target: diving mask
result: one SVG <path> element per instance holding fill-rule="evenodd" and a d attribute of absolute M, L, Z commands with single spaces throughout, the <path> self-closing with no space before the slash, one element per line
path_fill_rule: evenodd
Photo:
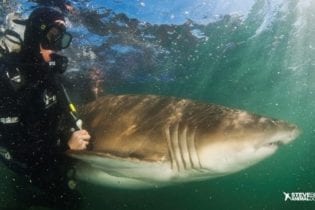
<path fill-rule="evenodd" d="M 72 36 L 70 33 L 66 32 L 65 27 L 63 27 L 56 25 L 51 26 L 53 27 L 49 27 L 46 34 L 42 44 L 44 49 L 50 49 L 56 51 L 58 51 L 66 48 L 69 47 L 70 44 L 72 40 Z"/>

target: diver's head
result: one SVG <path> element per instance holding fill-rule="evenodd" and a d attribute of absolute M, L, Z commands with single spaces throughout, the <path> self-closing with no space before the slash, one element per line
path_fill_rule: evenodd
<path fill-rule="evenodd" d="M 42 7 L 34 10 L 30 15 L 27 21 L 24 36 L 24 41 L 23 50 L 27 57 L 31 56 L 30 58 L 38 61 L 42 61 L 49 62 L 51 59 L 51 55 L 56 52 L 66 48 L 70 45 L 72 38 L 70 34 L 66 32 L 65 19 L 61 12 L 53 8 L 46 7 Z"/>

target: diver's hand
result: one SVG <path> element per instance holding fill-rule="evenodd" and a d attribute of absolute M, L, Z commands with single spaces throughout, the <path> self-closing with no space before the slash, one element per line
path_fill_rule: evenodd
<path fill-rule="evenodd" d="M 91 138 L 89 134 L 86 130 L 78 130 L 74 132 L 73 132 L 71 137 L 70 138 L 68 142 L 68 145 L 71 150 L 83 150 L 87 149 L 87 145 L 89 144 L 90 137 Z"/>

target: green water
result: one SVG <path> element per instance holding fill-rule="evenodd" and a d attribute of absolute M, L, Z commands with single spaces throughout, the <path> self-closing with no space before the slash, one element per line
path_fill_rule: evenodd
<path fill-rule="evenodd" d="M 230 176 L 198 183 L 185 184 L 164 189 L 158 189 L 142 191 L 121 191 L 113 190 L 102 194 L 103 189 L 95 189 L 96 193 L 91 196 L 95 199 L 97 194 L 99 198 L 111 198 L 105 202 L 105 206 L 111 209 L 315 209 L 315 202 L 285 202 L 283 192 L 315 192 L 315 147 L 314 134 L 315 130 L 314 119 L 315 62 L 314 15 L 315 3 L 311 2 L 307 7 L 301 7 L 298 1 L 289 1 L 290 13 L 285 13 L 279 10 L 276 14 L 275 21 L 265 30 L 255 35 L 265 16 L 260 11 L 266 1 L 257 1 L 249 16 L 245 22 L 239 22 L 237 18 L 227 18 L 215 24 L 211 24 L 205 28 L 204 33 L 209 39 L 190 48 L 184 47 L 181 52 L 185 55 L 176 59 L 170 57 L 167 63 L 177 62 L 183 65 L 177 65 L 176 80 L 171 82 L 161 82 L 146 84 L 136 84 L 128 86 L 113 88 L 113 92 L 151 93 L 166 95 L 171 95 L 222 104 L 226 106 L 239 108 L 285 120 L 295 123 L 301 128 L 302 134 L 295 142 L 280 149 L 277 154 L 249 169 Z M 101 203 L 96 203 L 97 208 L 102 210 Z M 182 46 L 177 43 L 177 49 Z"/>
<path fill-rule="evenodd" d="M 165 44 L 171 51 L 170 56 L 163 59 L 156 70 L 156 74 L 169 70 L 175 79 L 168 81 L 159 80 L 155 82 L 123 83 L 107 87 L 107 91 L 113 93 L 145 93 L 176 96 L 225 105 L 231 107 L 238 108 L 289 121 L 298 125 L 302 131 L 301 136 L 294 142 L 279 149 L 277 153 L 268 159 L 248 169 L 232 175 L 202 182 L 183 184 L 160 189 L 141 190 L 137 191 L 110 189 L 85 183 L 79 183 L 79 187 L 86 198 L 84 209 L 128 209 L 132 210 L 171 209 L 186 210 L 232 209 L 315 209 L 315 202 L 302 202 L 284 201 L 283 192 L 315 192 L 315 143 L 314 139 L 315 131 L 314 99 L 315 85 L 315 17 L 313 13 L 315 9 L 315 3 L 310 1 L 308 6 L 301 7 L 301 1 L 293 0 L 288 3 L 288 12 L 279 9 L 272 17 L 273 21 L 260 32 L 259 28 L 267 18 L 262 9 L 267 1 L 257 1 L 245 22 L 236 17 L 226 17 L 221 21 L 205 26 L 202 33 L 209 39 L 193 43 L 178 39 Z M 0 203 L 5 203 L 16 199 L 11 187 L 16 185 L 13 175 L 1 167 L 2 173 L 0 185 Z"/>

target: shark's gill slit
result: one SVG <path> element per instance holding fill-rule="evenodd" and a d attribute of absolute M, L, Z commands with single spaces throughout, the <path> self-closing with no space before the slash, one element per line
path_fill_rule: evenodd
<path fill-rule="evenodd" d="M 179 127 L 178 123 L 176 123 L 172 130 L 173 131 L 171 137 L 171 142 L 173 146 L 174 153 L 174 157 L 176 161 L 178 171 L 180 171 L 184 168 L 183 167 L 181 164 L 182 160 L 181 162 L 181 157 L 179 149 L 178 136 L 178 131 Z"/>
<path fill-rule="evenodd" d="M 199 154 L 196 148 L 196 128 L 194 128 L 193 135 L 193 142 L 192 140 L 194 151 L 195 151 L 197 163 L 198 169 L 202 169 L 201 163 L 200 159 Z"/>
<path fill-rule="evenodd" d="M 171 131 L 173 130 L 172 126 L 168 126 L 167 130 L 166 128 L 167 135 L 166 133 L 168 144 L 170 156 L 171 161 L 172 169 L 176 171 L 179 171 L 179 168 L 178 161 L 177 161 L 175 152 L 173 140 L 174 138 L 174 132 Z"/>
<path fill-rule="evenodd" d="M 165 134 L 167 142 L 168 148 L 169 157 L 170 157 L 171 168 L 174 170 L 175 165 L 174 167 L 173 153 L 170 140 L 170 128 L 169 126 L 165 128 Z"/>
<path fill-rule="evenodd" d="M 190 143 L 191 137 L 190 139 L 189 130 L 187 126 L 186 129 L 186 134 L 185 136 L 186 140 L 187 152 L 188 157 L 190 166 L 193 169 L 195 169 L 193 160 L 192 156 L 191 147 L 190 149 L 191 145 Z"/>
<path fill-rule="evenodd" d="M 180 150 L 184 168 L 186 170 L 190 169 L 191 167 L 189 156 L 187 145 L 187 126 L 184 126 L 184 128 L 181 132 L 181 134 L 179 140 Z"/>
<path fill-rule="evenodd" d="M 195 143 L 195 135 L 196 131 L 195 127 L 193 131 L 188 137 L 188 146 L 192 164 L 192 168 L 197 169 L 199 169 L 199 163 L 200 165 L 196 150 Z"/>

